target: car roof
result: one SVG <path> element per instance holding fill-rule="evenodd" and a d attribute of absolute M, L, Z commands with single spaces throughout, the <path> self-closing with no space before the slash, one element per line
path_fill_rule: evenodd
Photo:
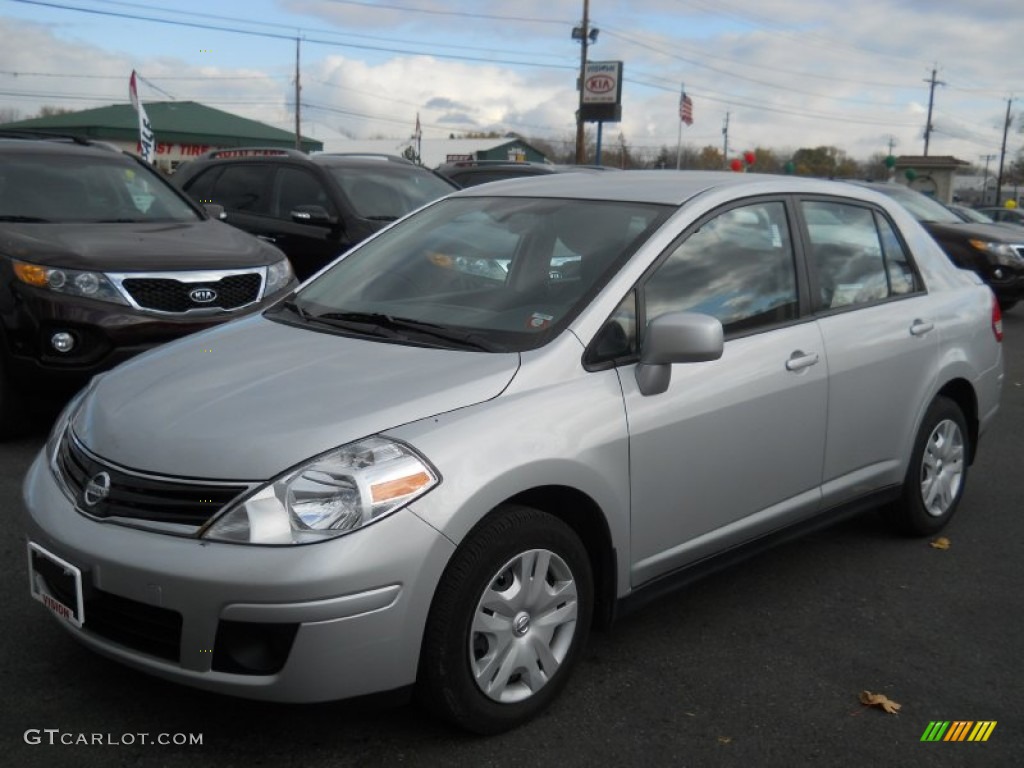
<path fill-rule="evenodd" d="M 882 201 L 884 196 L 839 182 L 780 175 L 706 171 L 642 170 L 628 170 L 615 173 L 556 173 L 525 177 L 472 187 L 453 193 L 455 197 L 481 196 L 538 197 L 558 197 L 595 200 L 643 202 L 678 206 L 698 195 L 713 190 L 732 190 L 747 195 L 801 192 L 808 194 L 828 194 Z"/>
<path fill-rule="evenodd" d="M 0 130 L 0 153 L 9 154 L 17 154 L 92 155 L 112 158 L 121 157 L 125 154 L 117 148 L 105 143 L 80 140 L 69 137 L 47 136 L 43 135 L 33 136 L 4 136 Z"/>

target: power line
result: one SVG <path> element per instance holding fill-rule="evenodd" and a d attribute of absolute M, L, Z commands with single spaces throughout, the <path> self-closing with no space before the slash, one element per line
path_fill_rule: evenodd
<path fill-rule="evenodd" d="M 204 29 L 272 39 L 294 41 L 296 35 L 263 31 L 248 30 L 198 22 L 192 22 L 79 7 L 41 0 L 11 0 L 18 3 L 91 14 L 108 17 L 128 19 L 191 28 Z M 307 37 L 303 37 L 304 42 L 334 47 L 376 51 L 388 53 L 430 57 L 460 61 L 480 62 L 494 64 L 575 71 L 576 66 L 528 61 L 479 57 L 412 49 L 402 49 L 343 42 Z"/>

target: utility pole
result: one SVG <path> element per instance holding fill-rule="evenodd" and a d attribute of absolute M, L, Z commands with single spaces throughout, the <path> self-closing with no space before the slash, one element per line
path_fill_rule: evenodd
<path fill-rule="evenodd" d="M 728 164 L 728 132 L 729 126 L 730 114 L 727 110 L 724 120 L 722 132 L 724 138 L 723 143 L 723 160 L 724 164 Z"/>
<path fill-rule="evenodd" d="M 934 66 L 930 78 L 923 81 L 930 84 L 930 88 L 928 112 L 924 137 L 924 156 L 928 157 L 930 135 L 933 128 L 932 123 L 932 117 L 935 87 L 938 85 L 945 85 L 945 82 L 936 80 L 937 71 Z"/>
<path fill-rule="evenodd" d="M 989 163 L 997 157 L 994 153 L 978 156 L 985 161 L 985 166 L 983 179 L 982 198 L 982 205 L 988 205 L 987 183 L 989 168 Z"/>
<path fill-rule="evenodd" d="M 895 136 L 889 133 L 887 142 L 888 148 L 887 156 L 892 156 L 894 147 L 897 142 Z"/>
<path fill-rule="evenodd" d="M 1001 201 L 1002 186 L 1007 137 L 1008 131 L 1012 121 L 1011 112 L 1011 106 L 1013 99 L 1012 97 L 1007 99 L 1007 105 L 1002 144 L 999 161 L 999 168 L 997 180 L 995 205 L 1000 205 Z"/>
<path fill-rule="evenodd" d="M 584 121 L 583 120 L 583 105 L 584 83 L 586 69 L 589 29 L 589 0 L 584 0 L 580 40 L 581 44 L 581 51 L 580 70 L 578 84 L 579 98 L 578 103 L 576 144 L 576 164 L 584 164 L 586 159 Z"/>
<path fill-rule="evenodd" d="M 301 124 L 300 109 L 300 93 L 301 89 L 300 82 L 300 39 L 296 36 L 296 53 L 295 76 L 295 148 L 301 151 L 302 147 L 300 129 Z"/>

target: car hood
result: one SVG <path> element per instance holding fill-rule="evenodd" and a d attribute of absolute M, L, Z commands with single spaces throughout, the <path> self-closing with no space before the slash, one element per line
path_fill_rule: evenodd
<path fill-rule="evenodd" d="M 1018 235 L 1001 224 L 994 224 L 969 222 L 955 223 L 922 222 L 923 226 L 934 236 L 942 237 L 944 236 L 964 239 L 973 238 L 992 242 L 1009 243 L 1019 243 L 1024 242 L 1024 230 Z"/>
<path fill-rule="evenodd" d="M 222 269 L 262 266 L 282 259 L 281 251 L 251 235 L 218 221 L 204 220 L 192 222 L 139 223 L 84 223 L 0 224 L 0 250 L 16 259 L 57 267 L 111 271 Z"/>
<path fill-rule="evenodd" d="M 487 353 L 408 346 L 318 332 L 253 316 L 175 341 L 142 355 L 98 378 L 72 419 L 72 427 L 85 446 L 99 456 L 126 467 L 170 476 L 238 480 L 266 480 L 294 465 L 340 445 L 407 423 L 497 397 L 514 377 L 520 362 L 518 353 Z"/>

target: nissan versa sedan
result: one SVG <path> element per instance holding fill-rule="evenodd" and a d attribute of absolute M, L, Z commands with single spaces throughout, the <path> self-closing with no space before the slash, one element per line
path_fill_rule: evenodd
<path fill-rule="evenodd" d="M 758 175 L 655 171 L 555 175 L 463 190 L 419 210 L 379 233 L 269 310 L 160 347 L 94 379 L 62 414 L 24 482 L 30 591 L 72 635 L 96 651 L 154 675 L 217 692 L 265 700 L 315 702 L 393 690 L 414 691 L 430 710 L 474 732 L 495 733 L 518 725 L 544 709 L 565 685 L 592 628 L 705 571 L 725 552 L 732 558 L 802 529 L 877 507 L 904 533 L 929 536 L 944 528 L 958 508 L 979 442 L 997 414 L 1003 378 L 1001 309 L 978 275 L 956 268 L 910 214 L 891 198 L 850 184 Z M 579 269 L 552 269 L 552 260 L 575 254 Z"/>

